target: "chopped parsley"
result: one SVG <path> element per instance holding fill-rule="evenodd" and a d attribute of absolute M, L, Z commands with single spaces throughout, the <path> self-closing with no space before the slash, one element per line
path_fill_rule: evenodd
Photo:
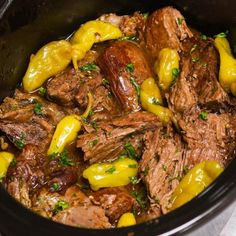
<path fill-rule="evenodd" d="M 182 24 L 184 20 L 184 18 L 177 18 L 177 23 L 178 25 L 182 25 Z"/>
<path fill-rule="evenodd" d="M 132 35 L 130 36 L 126 36 L 119 38 L 119 41 L 138 41 L 139 39 L 137 35 Z"/>
<path fill-rule="evenodd" d="M 105 86 L 110 84 L 108 80 L 104 78 L 102 80 L 102 84 Z"/>
<path fill-rule="evenodd" d="M 130 80 L 132 84 L 135 88 L 136 92 L 139 97 L 140 94 L 140 87 L 138 83 L 136 82 L 135 78 L 131 77 Z"/>
<path fill-rule="evenodd" d="M 172 71 L 172 76 L 175 80 L 176 79 L 179 77 L 180 73 L 180 69 L 176 68 L 173 68 Z"/>
<path fill-rule="evenodd" d="M 17 165 L 17 161 L 15 157 L 14 157 L 10 164 L 11 167 L 15 167 Z"/>
<path fill-rule="evenodd" d="M 107 172 L 105 173 L 113 174 L 114 170 L 115 172 L 116 170 L 115 166 L 113 166 L 104 172 Z"/>
<path fill-rule="evenodd" d="M 89 112 L 89 115 L 88 116 L 90 117 L 94 115 L 94 112 L 92 108 Z"/>
<path fill-rule="evenodd" d="M 167 166 L 163 164 L 162 167 L 163 170 L 166 171 L 167 171 Z"/>
<path fill-rule="evenodd" d="M 145 20 L 146 19 L 147 19 L 149 15 L 149 12 L 144 13 L 142 14 Z"/>
<path fill-rule="evenodd" d="M 208 112 L 202 112 L 199 114 L 199 118 L 202 120 L 207 120 L 208 114 Z"/>
<path fill-rule="evenodd" d="M 194 63 L 199 61 L 200 59 L 197 57 L 192 57 L 191 60 L 192 58 L 192 62 L 194 62 Z"/>
<path fill-rule="evenodd" d="M 96 64 L 94 63 L 89 63 L 85 65 L 81 67 L 80 66 L 80 70 L 84 72 L 93 71 L 97 69 L 98 68 Z"/>
<path fill-rule="evenodd" d="M 135 176 L 131 176 L 133 177 L 129 177 L 131 183 L 134 185 L 138 184 L 140 181 L 140 179 Z"/>
<path fill-rule="evenodd" d="M 89 142 L 90 147 L 94 147 L 98 142 L 98 139 L 96 139 L 94 140 Z"/>
<path fill-rule="evenodd" d="M 94 130 L 97 130 L 98 129 L 98 125 L 96 121 L 92 121 L 94 122 L 91 122 L 91 125 Z"/>
<path fill-rule="evenodd" d="M 137 165 L 135 164 L 131 164 L 127 166 L 130 168 L 137 168 Z"/>
<path fill-rule="evenodd" d="M 214 38 L 223 38 L 227 37 L 227 36 L 229 32 L 228 29 L 226 32 L 222 32 L 216 35 L 214 35 Z"/>
<path fill-rule="evenodd" d="M 46 92 L 47 92 L 46 88 L 42 87 L 41 87 L 38 89 L 38 93 L 43 96 L 45 96 Z"/>
<path fill-rule="evenodd" d="M 22 132 L 19 138 L 13 138 L 13 142 L 17 148 L 22 149 L 24 148 L 26 144 L 25 141 L 26 136 L 25 133 Z"/>
<path fill-rule="evenodd" d="M 132 193 L 131 191 L 131 195 L 134 196 L 139 205 L 142 209 L 146 208 L 146 197 L 144 193 L 142 192 L 133 191 Z"/>
<path fill-rule="evenodd" d="M 135 149 L 131 143 L 126 143 L 124 146 L 124 153 L 121 154 L 126 155 L 131 159 L 139 159 L 135 150 Z"/>
<path fill-rule="evenodd" d="M 55 192 L 56 191 L 60 189 L 60 184 L 55 182 L 55 183 L 52 184 L 52 188 Z"/>
<path fill-rule="evenodd" d="M 156 105 L 160 105 L 162 104 L 158 101 L 159 100 L 154 97 L 153 96 L 151 100 L 152 104 Z"/>
<path fill-rule="evenodd" d="M 42 111 L 43 107 L 42 104 L 41 104 L 37 102 L 36 102 L 34 106 L 34 109 L 33 110 L 36 115 L 43 115 L 43 109 Z"/>
<path fill-rule="evenodd" d="M 208 38 L 206 35 L 202 34 L 201 37 L 202 40 L 207 40 Z"/>
<path fill-rule="evenodd" d="M 188 166 L 185 165 L 183 168 L 183 172 L 185 176 L 187 174 L 189 170 Z"/>
<path fill-rule="evenodd" d="M 126 67 L 127 71 L 129 71 L 131 73 L 135 72 L 134 71 L 134 66 L 131 62 L 129 65 L 128 63 Z"/>
<path fill-rule="evenodd" d="M 199 46 L 196 44 L 194 44 L 191 49 L 190 52 L 191 55 Z"/>
<path fill-rule="evenodd" d="M 66 209 L 69 208 L 69 203 L 63 200 L 59 200 L 55 205 L 53 211 L 54 214 L 58 214 L 57 213 Z"/>
<path fill-rule="evenodd" d="M 68 154 L 68 152 L 69 151 L 65 150 L 61 153 L 54 153 L 49 156 L 50 161 L 51 160 L 56 159 L 58 159 L 60 167 L 61 166 L 74 166 L 75 164 L 70 158 Z"/>

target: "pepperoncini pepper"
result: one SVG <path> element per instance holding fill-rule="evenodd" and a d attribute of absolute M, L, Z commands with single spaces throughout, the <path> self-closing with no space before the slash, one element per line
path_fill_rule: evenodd
<path fill-rule="evenodd" d="M 120 38 L 122 35 L 122 33 L 119 28 L 109 23 L 108 23 L 101 21 L 96 20 L 92 21 L 89 21 L 82 25 L 75 33 L 71 40 L 73 50 L 72 51 L 72 59 L 74 67 L 76 70 L 78 68 L 77 61 L 82 59 L 85 55 L 88 50 L 90 50 L 94 43 L 96 43 L 108 40 Z"/>
<path fill-rule="evenodd" d="M 172 49 L 168 48 L 165 48 L 160 51 L 158 58 L 155 63 L 154 68 L 155 71 L 158 76 L 159 80 L 159 87 L 163 89 L 163 90 L 167 90 L 171 85 L 173 81 L 178 75 L 174 73 L 173 72 L 173 71 L 177 71 L 178 74 L 179 70 L 179 62 L 180 58 L 178 54 L 177 50 Z"/>
<path fill-rule="evenodd" d="M 117 226 L 118 227 L 125 227 L 129 226 L 134 225 L 136 224 L 136 220 L 134 214 L 132 213 L 124 213 L 119 219 Z"/>
<path fill-rule="evenodd" d="M 177 187 L 173 193 L 172 198 L 172 205 L 171 210 L 173 210 L 181 206 L 189 201 L 200 193 L 208 186 L 222 173 L 223 169 L 219 164 L 218 162 L 214 161 L 205 161 L 196 165 L 186 174 Z"/>
<path fill-rule="evenodd" d="M 68 41 L 64 40 L 54 41 L 47 44 L 40 49 L 36 54 L 32 56 L 25 75 L 23 79 L 23 86 L 26 91 L 29 92 L 33 91 L 41 86 L 49 77 L 53 76 L 62 71 L 66 68 L 71 61 L 71 49 L 72 51 L 71 45 Z"/>
<path fill-rule="evenodd" d="M 9 166 L 13 159 L 14 159 L 14 155 L 12 153 L 6 152 L 0 152 L 0 179 L 4 177 L 5 177 L 6 174 Z"/>
<path fill-rule="evenodd" d="M 236 94 L 235 85 L 232 84 L 236 83 L 236 60 L 233 56 L 231 52 L 230 46 L 227 39 L 222 37 L 216 37 L 214 43 L 219 52 L 220 56 L 220 63 L 219 80 L 222 87 L 228 92 L 230 92 L 231 91 L 234 96 Z"/>
<path fill-rule="evenodd" d="M 61 153 L 64 149 L 66 145 L 67 145 L 76 139 L 77 135 L 81 128 L 82 123 L 81 122 L 81 116 L 80 116 L 74 114 L 66 116 L 58 123 L 58 124 L 55 131 L 49 148 L 47 153 L 48 155 L 52 155 L 54 153 Z M 86 118 L 91 110 L 92 106 L 93 99 L 91 93 L 88 93 L 88 105 L 82 117 Z"/>
<path fill-rule="evenodd" d="M 159 117 L 162 122 L 167 123 L 171 120 L 173 116 L 171 111 L 167 108 L 160 105 L 162 105 L 162 99 L 160 91 L 153 78 L 148 78 L 141 84 L 140 97 L 141 104 L 144 109 L 155 114 Z"/>
<path fill-rule="evenodd" d="M 99 188 L 109 187 L 124 186 L 130 183 L 130 178 L 136 176 L 138 171 L 138 164 L 136 160 L 128 158 L 120 158 L 115 161 L 111 162 L 95 164 L 92 165 L 83 171 L 83 177 L 87 179 L 88 179 L 89 182 L 91 187 L 94 191 L 101 189 Z"/>

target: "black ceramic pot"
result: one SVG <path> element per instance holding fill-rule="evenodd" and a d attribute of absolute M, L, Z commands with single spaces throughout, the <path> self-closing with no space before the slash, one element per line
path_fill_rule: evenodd
<path fill-rule="evenodd" d="M 203 0 L 179 0 L 172 1 L 162 0 L 137 0 L 133 1 L 123 0 L 0 0 L 0 99 L 11 94 L 19 83 L 26 69 L 30 54 L 49 41 L 63 37 L 71 33 L 83 22 L 90 19 L 94 19 L 104 13 L 115 12 L 119 14 L 127 14 L 137 10 L 144 12 L 152 11 L 160 7 L 168 5 L 172 5 L 181 10 L 187 21 L 191 25 L 206 34 L 212 35 L 230 29 L 231 44 L 234 38 L 236 43 L 236 5 L 235 0 L 213 0 L 209 1 Z M 20 235 L 31 236 L 56 236 L 65 235 L 69 236 L 116 235 L 143 235 L 147 236 L 164 234 L 169 235 L 176 234 L 181 235 L 188 230 L 193 229 L 207 221 L 226 207 L 230 203 L 235 200 L 236 194 L 236 160 L 233 160 L 223 174 L 208 188 L 196 198 L 182 207 L 160 218 L 141 224 L 131 227 L 119 229 L 99 230 L 81 229 L 58 224 L 43 218 L 33 213 L 12 199 L 4 189 L 0 186 L 0 231 L 3 235 L 16 236 Z"/>

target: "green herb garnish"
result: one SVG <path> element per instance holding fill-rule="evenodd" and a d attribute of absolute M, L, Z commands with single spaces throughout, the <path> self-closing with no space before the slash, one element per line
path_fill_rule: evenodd
<path fill-rule="evenodd" d="M 135 176 L 131 176 L 133 177 L 129 177 L 131 183 L 134 185 L 138 184 L 140 181 L 140 179 Z"/>
<path fill-rule="evenodd" d="M 118 39 L 120 41 L 138 41 L 139 39 L 137 35 L 133 35 L 131 36 L 125 36 Z"/>
<path fill-rule="evenodd" d="M 184 20 L 184 18 L 177 18 L 177 23 L 178 25 L 182 25 L 182 24 Z"/>
<path fill-rule="evenodd" d="M 19 138 L 13 138 L 13 142 L 16 146 L 17 148 L 22 149 L 24 148 L 26 144 L 25 141 L 26 136 L 25 133 L 22 132 Z"/>
<path fill-rule="evenodd" d="M 206 35 L 202 34 L 201 37 L 202 40 L 207 40 L 208 38 Z"/>
<path fill-rule="evenodd" d="M 130 168 L 137 168 L 137 165 L 135 164 L 131 164 L 127 166 Z"/>
<path fill-rule="evenodd" d="M 111 174 L 115 171 L 116 171 L 116 170 L 115 166 L 113 166 L 104 172 Z"/>
<path fill-rule="evenodd" d="M 108 80 L 104 78 L 102 80 L 102 84 L 105 86 L 110 84 Z"/>
<path fill-rule="evenodd" d="M 59 164 L 62 166 L 74 166 L 75 164 L 69 157 L 68 152 L 69 151 L 65 150 L 59 155 Z"/>
<path fill-rule="evenodd" d="M 191 60 L 192 58 L 192 62 L 194 62 L 194 63 L 199 61 L 200 59 L 196 57 L 192 57 Z"/>
<path fill-rule="evenodd" d="M 15 157 L 14 157 L 10 164 L 11 167 L 15 167 L 17 165 L 17 161 Z"/>
<path fill-rule="evenodd" d="M 144 13 L 142 14 L 145 20 L 148 18 L 149 14 L 149 12 Z"/>
<path fill-rule="evenodd" d="M 134 71 L 134 66 L 131 62 L 129 65 L 128 63 L 126 67 L 127 71 L 129 71 L 131 73 L 135 72 Z"/>
<path fill-rule="evenodd" d="M 90 147 L 94 147 L 98 142 L 98 139 L 96 139 L 94 140 L 89 142 Z"/>
<path fill-rule="evenodd" d="M 97 130 L 98 129 L 98 125 L 96 121 L 93 121 L 91 124 L 92 128 L 95 130 Z"/>
<path fill-rule="evenodd" d="M 36 103 L 34 106 L 34 109 L 33 110 L 36 115 L 43 115 L 43 110 L 42 112 L 43 107 L 42 104 L 41 104 L 37 102 Z"/>
<path fill-rule="evenodd" d="M 166 171 L 167 171 L 167 166 L 163 164 L 162 167 L 163 170 Z"/>
<path fill-rule="evenodd" d="M 139 205 L 142 209 L 146 208 L 146 199 L 145 194 L 141 192 L 134 191 L 130 193 L 132 194 L 130 195 L 134 196 Z"/>
<path fill-rule="evenodd" d="M 137 156 L 135 149 L 131 143 L 126 143 L 124 146 L 125 151 L 124 155 L 125 154 L 131 159 L 138 159 Z"/>
<path fill-rule="evenodd" d="M 47 92 L 46 88 L 42 87 L 41 87 L 38 89 L 38 93 L 43 96 L 45 96 L 46 92 Z"/>
<path fill-rule="evenodd" d="M 53 183 L 52 185 L 52 189 L 55 191 L 59 190 L 60 188 L 60 184 L 58 183 Z"/>
<path fill-rule="evenodd" d="M 140 94 L 140 87 L 138 83 L 136 82 L 135 78 L 131 77 L 130 80 L 132 84 L 135 88 L 136 92 L 139 97 Z"/>
<path fill-rule="evenodd" d="M 207 120 L 208 114 L 208 112 L 202 112 L 199 114 L 199 118 L 202 120 Z"/>
<path fill-rule="evenodd" d="M 176 68 L 173 68 L 172 71 L 172 76 L 175 80 L 176 79 L 179 77 L 180 73 L 180 69 Z"/>
<path fill-rule="evenodd" d="M 58 214 L 57 213 L 66 209 L 69 208 L 69 203 L 63 200 L 59 200 L 55 205 L 53 211 L 54 214 Z"/>
<path fill-rule="evenodd" d="M 98 68 L 96 64 L 94 63 L 89 63 L 81 67 L 80 68 L 81 71 L 87 71 L 85 72 L 92 71 L 93 71 L 97 69 Z"/>
<path fill-rule="evenodd" d="M 196 44 L 194 44 L 191 49 L 190 52 L 191 55 L 198 47 L 198 45 Z"/>

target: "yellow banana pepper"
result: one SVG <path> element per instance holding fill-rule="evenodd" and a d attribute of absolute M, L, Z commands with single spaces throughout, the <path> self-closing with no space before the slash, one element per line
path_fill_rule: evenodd
<path fill-rule="evenodd" d="M 118 222 L 117 227 L 124 227 L 131 226 L 136 224 L 136 220 L 134 214 L 132 213 L 124 213 L 120 218 Z"/>
<path fill-rule="evenodd" d="M 128 158 L 120 158 L 115 161 L 111 162 L 95 164 L 92 165 L 83 171 L 83 176 L 84 178 L 88 179 L 89 182 L 91 187 L 94 191 L 101 189 L 99 188 L 109 187 L 124 186 L 129 184 L 130 182 L 130 178 L 136 176 L 138 171 L 138 164 L 136 160 Z"/>
<path fill-rule="evenodd" d="M 173 115 L 171 111 L 167 108 L 160 105 L 162 105 L 162 100 L 160 91 L 153 78 L 148 78 L 141 84 L 140 97 L 141 104 L 144 109 L 155 114 L 159 117 L 162 122 L 167 123 L 172 119 Z"/>
<path fill-rule="evenodd" d="M 61 153 L 64 149 L 66 145 L 67 145 L 76 139 L 77 135 L 81 128 L 82 123 L 81 122 L 81 116 L 80 116 L 73 114 L 71 115 L 65 116 L 58 124 L 57 126 L 54 134 L 49 148 L 47 153 L 48 155 L 52 155 L 54 153 Z M 88 92 L 88 105 L 82 117 L 87 118 L 91 110 L 93 101 L 92 94 Z"/>
<path fill-rule="evenodd" d="M 216 179 L 223 171 L 223 169 L 218 162 L 214 161 L 205 161 L 198 164 L 191 169 L 181 181 L 173 193 L 172 198 L 172 205 L 171 210 L 173 210 L 181 206 L 189 201 L 200 193 Z"/>
<path fill-rule="evenodd" d="M 23 79 L 23 86 L 26 91 L 29 92 L 33 91 L 41 86 L 48 78 L 57 74 L 65 69 L 71 61 L 71 49 L 72 51 L 71 45 L 68 41 L 64 40 L 54 41 L 47 44 L 40 49 L 36 54 L 31 57 L 29 65 L 25 75 Z"/>
<path fill-rule="evenodd" d="M 9 166 L 13 159 L 14 159 L 14 155 L 12 153 L 6 152 L 0 152 L 0 179 L 4 177 L 5 177 L 6 174 Z"/>
<path fill-rule="evenodd" d="M 154 68 L 155 71 L 158 76 L 159 82 L 159 87 L 164 90 L 166 90 L 170 87 L 174 80 L 175 79 L 178 77 L 179 71 L 179 62 L 180 58 L 178 54 L 177 50 L 172 49 L 168 48 L 165 48 L 160 51 L 158 58 L 155 63 Z"/>
<path fill-rule="evenodd" d="M 219 80 L 222 87 L 228 92 L 230 92 L 231 91 L 235 96 L 235 85 L 232 85 L 233 83 L 236 83 L 236 60 L 232 55 L 229 43 L 227 39 L 222 37 L 216 37 L 214 42 L 217 49 L 218 49 L 220 56 L 220 63 Z M 231 84 L 233 87 L 231 88 Z"/>
<path fill-rule="evenodd" d="M 72 59 L 74 67 L 76 70 L 78 68 L 77 61 L 82 59 L 85 55 L 88 50 L 90 50 L 94 43 L 96 43 L 108 40 L 120 38 L 122 35 L 122 33 L 119 28 L 109 23 L 104 22 L 96 20 L 92 21 L 89 21 L 82 25 L 75 33 L 71 40 L 73 50 L 72 51 Z"/>

